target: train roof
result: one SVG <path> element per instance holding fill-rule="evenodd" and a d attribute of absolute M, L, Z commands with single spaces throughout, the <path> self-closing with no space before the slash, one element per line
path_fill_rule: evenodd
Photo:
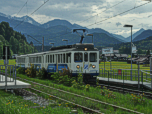
<path fill-rule="evenodd" d="M 69 45 L 62 46 L 54 47 L 50 48 L 50 50 L 55 50 L 66 49 L 73 48 L 77 49 L 81 49 L 85 48 L 94 49 L 94 44 L 92 43 L 85 43 L 83 44 L 79 43 L 75 43 L 77 44 Z"/>
<path fill-rule="evenodd" d="M 82 43 L 75 43 L 77 44 L 69 45 L 54 47 L 50 48 L 50 50 L 48 51 L 37 53 L 35 53 L 23 55 L 16 56 L 19 57 L 34 56 L 45 54 L 52 52 L 56 53 L 61 51 L 61 52 L 65 51 L 63 52 L 72 51 L 83 51 L 84 49 L 85 48 L 86 48 L 91 51 L 96 51 L 99 49 L 95 48 L 94 49 L 94 44 L 92 43 L 86 43 L 80 44 Z"/>

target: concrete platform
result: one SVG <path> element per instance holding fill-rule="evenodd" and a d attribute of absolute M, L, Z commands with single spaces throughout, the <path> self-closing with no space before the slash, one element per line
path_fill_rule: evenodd
<path fill-rule="evenodd" d="M 124 80 L 124 84 L 129 85 L 138 85 L 138 81 L 136 81 Z M 109 78 L 109 83 L 123 83 L 123 80 L 119 79 L 113 79 Z M 143 82 L 143 86 L 147 88 L 148 89 L 152 90 L 151 85 L 151 83 L 145 82 Z M 99 81 L 103 81 L 108 82 L 108 78 L 98 77 L 96 78 L 99 78 Z M 141 85 L 142 83 L 140 80 L 139 84 Z"/>
<path fill-rule="evenodd" d="M 16 81 L 16 86 L 15 83 L 15 79 L 14 82 L 7 82 L 7 89 L 11 89 L 24 88 L 31 88 L 31 84 L 27 83 L 17 80 Z M 5 76 L 1 75 L 0 74 L 0 89 L 5 89 L 6 88 L 5 83 L 6 82 L 1 82 L 1 81 L 5 81 Z M 10 81 L 10 80 L 13 81 L 13 78 L 8 78 L 7 76 L 7 80 Z"/>

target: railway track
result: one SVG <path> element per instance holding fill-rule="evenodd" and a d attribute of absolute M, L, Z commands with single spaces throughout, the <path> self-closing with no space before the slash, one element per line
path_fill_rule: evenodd
<path fill-rule="evenodd" d="M 33 84 L 34 86 L 34 84 L 45 87 L 52 89 L 55 89 L 61 92 L 63 92 L 75 95 L 77 97 L 81 97 L 88 100 L 92 100 L 92 101 L 106 105 L 112 106 L 112 107 L 124 110 L 125 111 L 132 112 L 138 114 L 142 114 L 142 113 L 132 110 L 126 108 L 111 104 L 104 102 L 94 99 L 84 96 L 73 93 L 72 93 L 58 89 L 48 86 L 41 84 L 40 84 L 36 82 L 31 81 L 17 77 L 18 79 L 23 80 L 27 82 L 32 82 Z M 53 96 L 53 97 L 69 103 L 74 104 L 86 111 L 94 113 L 99 113 L 97 114 L 101 113 L 100 114 L 102 113 L 98 111 L 100 110 L 97 110 L 91 109 L 81 105 L 75 103 L 64 99 L 56 96 L 54 95 L 52 95 L 48 93 L 44 92 L 34 88 L 31 88 L 31 89 L 40 93 L 41 93 L 51 96 L 49 95 Z M 109 86 L 108 90 L 109 89 L 113 91 L 115 90 L 121 92 L 125 90 L 125 92 L 130 92 L 128 91 L 135 93 L 137 93 L 138 92 L 137 90 L 125 89 L 124 87 L 124 89 L 120 87 L 113 86 Z M 152 94 L 147 92 L 144 92 L 145 94 L 149 94 L 150 97 Z M 101 84 L 99 85 L 107 87 L 108 85 Z M 141 93 L 141 91 L 139 91 L 139 93 Z M 148 95 L 144 95 L 146 96 Z"/>
<path fill-rule="evenodd" d="M 77 106 L 77 108 L 82 108 L 82 109 L 84 113 L 85 114 L 86 113 L 90 113 L 90 114 L 94 113 L 101 114 L 105 114 L 98 111 L 85 107 L 78 104 L 76 104 L 67 100 L 63 99 L 53 95 L 43 92 L 34 88 L 30 88 L 30 90 L 32 90 L 36 91 L 40 93 L 42 93 L 49 96 L 51 95 L 51 97 L 53 97 L 57 99 L 59 99 L 67 103 L 67 102 L 73 104 Z M 38 97 L 38 96 L 37 94 L 30 91 L 28 91 L 24 89 L 18 89 L 14 90 L 14 93 L 18 95 L 25 95 L 23 96 L 28 95 L 33 95 Z M 32 107 L 30 108 L 35 108 L 44 107 L 44 108 L 47 106 L 44 106 L 40 105 L 42 106 Z M 77 112 L 76 107 L 75 110 L 70 111 L 72 112 Z M 40 97 L 43 101 L 42 97 L 39 96 Z"/>
<path fill-rule="evenodd" d="M 143 114 L 143 113 L 129 109 L 115 105 L 104 102 L 94 99 L 84 96 L 73 93 L 68 92 L 63 90 L 58 89 L 48 86 L 41 84 L 40 84 L 36 82 L 31 81 L 17 77 L 19 79 L 24 80 L 29 82 L 33 82 L 31 83 L 46 87 L 50 89 L 55 89 L 61 92 L 72 94 L 78 97 L 81 97 L 88 100 L 92 100 L 92 101 L 107 105 L 111 106 L 115 108 L 121 109 L 125 111 L 132 112 L 136 114 Z M 100 114 L 102 113 L 97 110 L 94 110 L 80 105 L 78 104 L 74 104 L 76 103 L 63 99 L 58 97 L 50 94 L 48 93 L 42 92 L 44 91 L 37 90 L 34 88 L 30 88 L 33 90 L 38 92 L 43 93 L 47 95 L 50 95 L 56 98 L 70 103 L 73 104 L 78 105 L 76 106 L 83 108 L 81 109 L 88 110 L 90 113 L 90 111 L 94 113 L 100 113 Z"/>
<path fill-rule="evenodd" d="M 145 93 L 144 94 L 144 96 L 149 99 L 152 99 L 152 93 L 144 91 L 135 90 L 121 87 L 113 86 L 112 86 L 105 84 L 99 84 L 99 87 L 100 85 L 103 89 L 104 86 L 108 88 L 107 89 L 111 90 L 112 91 L 123 93 L 125 94 L 126 93 L 133 94 L 133 93 L 137 95 Z"/>

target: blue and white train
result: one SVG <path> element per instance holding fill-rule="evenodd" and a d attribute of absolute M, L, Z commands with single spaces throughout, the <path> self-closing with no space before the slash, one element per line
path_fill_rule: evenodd
<path fill-rule="evenodd" d="M 82 43 L 77 43 L 73 45 L 71 45 L 56 47 L 51 48 L 50 51 L 49 51 L 38 53 L 29 54 L 17 56 L 16 59 L 16 65 L 18 66 L 27 68 L 30 67 L 30 63 L 33 64 L 34 64 L 34 66 L 41 69 L 43 67 L 49 72 L 51 73 L 60 71 L 63 68 L 68 68 L 72 71 L 72 75 L 75 76 L 79 73 L 78 72 L 82 73 L 86 79 L 90 80 L 91 79 L 95 79 L 94 76 L 97 76 L 99 73 L 99 52 L 97 48 L 94 48 L 94 44 L 92 43 L 80 44 Z"/>

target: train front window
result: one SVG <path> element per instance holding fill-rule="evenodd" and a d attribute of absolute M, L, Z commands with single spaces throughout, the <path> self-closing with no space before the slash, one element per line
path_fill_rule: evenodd
<path fill-rule="evenodd" d="M 97 62 L 97 53 L 90 53 L 90 62 Z"/>
<path fill-rule="evenodd" d="M 82 60 L 83 56 L 82 53 L 75 53 L 74 56 L 74 62 L 83 62 L 83 58 Z"/>
<path fill-rule="evenodd" d="M 85 52 L 84 55 L 84 61 L 87 62 L 88 60 L 88 53 Z"/>

